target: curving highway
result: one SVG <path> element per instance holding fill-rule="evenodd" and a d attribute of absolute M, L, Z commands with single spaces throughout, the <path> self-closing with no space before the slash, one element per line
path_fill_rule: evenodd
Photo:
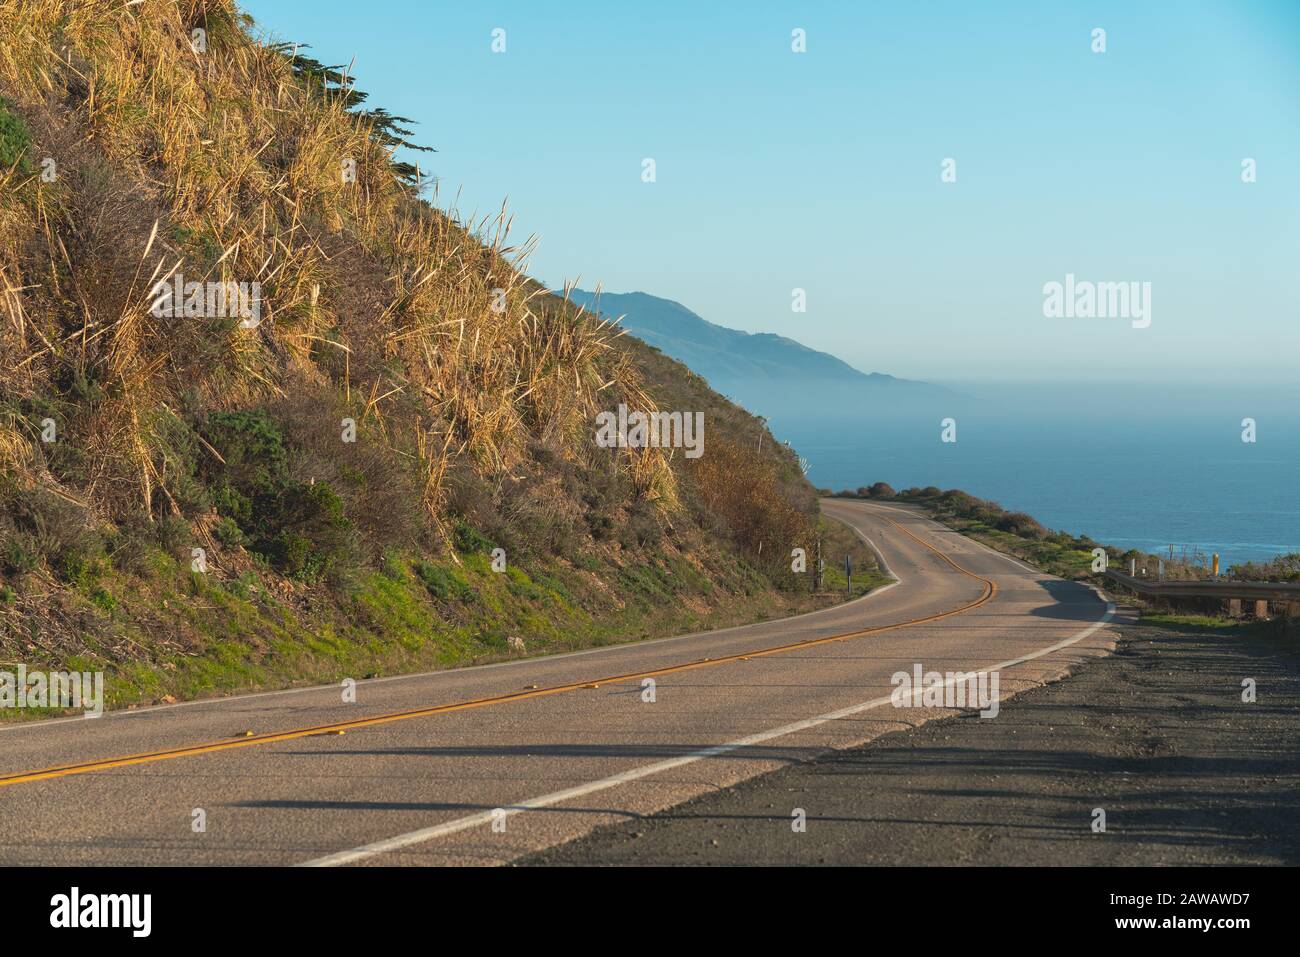
<path fill-rule="evenodd" d="M 1113 607 L 1088 587 L 1052 578 L 899 507 L 826 499 L 822 508 L 866 537 L 897 581 L 855 601 L 799 617 L 706 633 L 466 669 L 357 682 L 357 702 L 345 703 L 337 685 L 212 700 L 0 728 L 0 865 L 421 865 L 500 864 L 580 836 L 598 825 L 658 810 L 827 750 L 857 745 L 890 730 L 950 711 L 892 706 L 890 677 L 897 671 L 999 671 L 1002 697 L 1058 676 L 1079 659 L 1111 648 Z"/>

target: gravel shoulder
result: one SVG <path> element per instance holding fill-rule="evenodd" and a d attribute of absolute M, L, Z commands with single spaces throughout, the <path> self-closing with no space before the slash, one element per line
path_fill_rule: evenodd
<path fill-rule="evenodd" d="M 1087 660 L 1062 680 L 1017 694 L 990 720 L 968 711 L 881 737 L 862 747 L 828 753 L 646 817 L 610 826 L 518 862 L 525 865 L 1296 865 L 1300 860 L 1300 637 L 1275 626 L 1147 618 L 1122 627 L 1114 654 Z M 1257 701 L 1243 702 L 1243 680 L 1254 679 Z M 792 825 L 796 807 L 806 813 L 806 830 L 798 833 Z M 1105 832 L 1093 831 L 1094 810 L 1105 810 Z"/>

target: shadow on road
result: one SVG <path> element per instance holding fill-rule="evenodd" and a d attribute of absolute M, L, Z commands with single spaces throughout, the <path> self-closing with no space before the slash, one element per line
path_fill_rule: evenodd
<path fill-rule="evenodd" d="M 1300 661 L 1294 647 L 1249 628 L 1185 629 L 1137 624 L 1126 627 L 1116 654 L 1087 662 L 1071 678 L 1017 695 L 990 721 L 966 714 L 883 736 L 868 745 L 794 765 L 637 822 L 601 828 L 582 840 L 534 855 L 525 864 L 822 864 L 1149 865 L 1300 864 Z M 1063 607 L 1084 621 L 1097 618 L 1073 600 Z M 806 831 L 791 828 L 795 808 L 806 815 Z M 1256 689 L 1255 701 L 1243 694 L 1243 682 Z"/>
<path fill-rule="evenodd" d="M 1079 622 L 1086 625 L 1096 622 L 1104 613 L 1106 605 L 1095 593 L 1078 583 L 1054 579 L 1041 579 L 1036 583 L 1045 590 L 1053 600 L 1054 604 L 1041 606 L 1032 610 L 1031 614 L 1036 617 Z"/>

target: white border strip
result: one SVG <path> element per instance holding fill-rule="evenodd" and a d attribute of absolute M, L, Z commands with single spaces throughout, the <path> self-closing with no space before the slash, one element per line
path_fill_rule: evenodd
<path fill-rule="evenodd" d="M 657 762 L 584 784 L 519 802 L 508 807 L 486 811 L 305 862 L 297 866 L 328 867 L 350 864 L 490 823 L 499 810 L 507 816 L 545 808 L 702 760 L 731 752 L 857 714 L 892 702 L 892 696 L 885 696 L 693 752 L 682 756 Z M 1033 653 L 999 663 L 978 671 L 1000 671 L 1046 655 L 1074 644 L 1095 633 L 1114 617 L 1116 609 L 1114 603 L 1108 601 L 1106 611 L 1100 619 L 1078 634 Z M 953 682 L 955 678 L 944 682 L 945 686 Z"/>

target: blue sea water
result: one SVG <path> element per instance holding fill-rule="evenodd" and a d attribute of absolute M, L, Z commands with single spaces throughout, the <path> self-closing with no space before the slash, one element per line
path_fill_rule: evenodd
<path fill-rule="evenodd" d="M 1255 402 L 1257 441 L 1242 442 L 1242 403 L 1196 409 L 1158 408 L 1140 401 L 1114 403 L 1109 409 L 1082 410 L 1036 404 L 1031 393 L 1017 401 L 950 403 L 958 426 L 956 443 L 940 442 L 940 415 L 933 410 L 885 414 L 787 414 L 773 409 L 768 419 L 777 437 L 790 442 L 806 462 L 811 483 L 838 490 L 884 481 L 898 489 L 910 486 L 958 488 L 1032 515 L 1050 528 L 1087 535 L 1106 544 L 1161 553 L 1186 546 L 1221 555 L 1224 565 L 1300 551 L 1300 410 L 1283 407 L 1265 411 Z"/>

